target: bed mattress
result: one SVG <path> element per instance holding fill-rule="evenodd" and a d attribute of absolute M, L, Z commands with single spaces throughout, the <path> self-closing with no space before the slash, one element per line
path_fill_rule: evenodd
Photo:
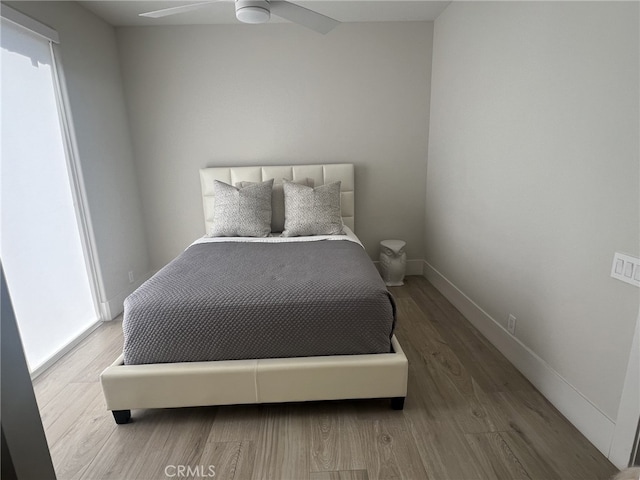
<path fill-rule="evenodd" d="M 139 364 L 362 354 L 389 353 L 395 320 L 395 308 L 393 300 L 376 269 L 361 245 L 345 235 L 340 239 L 306 240 L 282 242 L 217 240 L 194 244 L 145 283 L 126 299 L 123 324 L 124 336 L 124 364 Z"/>

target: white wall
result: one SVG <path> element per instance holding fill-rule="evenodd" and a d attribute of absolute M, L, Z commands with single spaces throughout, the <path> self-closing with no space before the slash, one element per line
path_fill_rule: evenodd
<path fill-rule="evenodd" d="M 102 275 L 102 301 L 107 303 L 112 316 L 122 311 L 122 300 L 140 281 L 145 280 L 149 270 L 148 256 L 142 221 L 141 207 L 136 180 L 128 121 L 126 111 L 114 28 L 75 2 L 46 2 L 7 2 L 14 8 L 56 29 L 60 37 L 60 47 L 70 104 L 95 238 L 99 264 Z M 130 285 L 128 271 L 133 271 L 136 281 Z"/>
<path fill-rule="evenodd" d="M 424 208 L 432 33 L 432 22 L 343 24 L 324 36 L 295 25 L 277 24 L 254 26 L 128 27 L 117 30 L 150 255 L 154 269 L 164 265 L 204 232 L 198 169 L 208 166 L 350 162 L 356 164 L 356 231 L 374 257 L 381 239 L 400 237 L 408 242 L 408 258 L 422 258 L 424 247 Z"/>
<path fill-rule="evenodd" d="M 638 308 L 638 289 L 608 277 L 615 251 L 639 255 L 639 30 L 637 2 L 453 2 L 435 22 L 426 205 L 426 259 L 429 264 L 490 318 L 504 326 L 510 312 L 517 317 L 516 336 L 534 360 L 560 375 L 567 386 L 613 423 L 616 419 Z"/>

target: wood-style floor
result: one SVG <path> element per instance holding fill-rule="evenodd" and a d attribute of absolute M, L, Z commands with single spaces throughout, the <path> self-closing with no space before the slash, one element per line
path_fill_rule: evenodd
<path fill-rule="evenodd" d="M 106 410 L 98 378 L 100 372 L 114 360 L 122 349 L 121 321 L 107 322 L 33 383 L 58 479 L 114 479 L 118 480 L 184 478 L 304 480 L 451 479 L 477 479 L 604 480 L 616 473 L 616 469 L 432 286 L 421 277 L 407 277 L 406 286 L 392 289 L 398 305 L 397 336 L 410 361 L 408 397 L 403 411 L 393 411 L 385 400 L 345 401 L 133 411 L 133 423 L 117 426 Z"/>

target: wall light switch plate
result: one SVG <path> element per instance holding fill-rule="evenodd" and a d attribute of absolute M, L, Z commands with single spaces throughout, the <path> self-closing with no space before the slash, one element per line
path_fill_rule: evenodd
<path fill-rule="evenodd" d="M 631 256 L 616 252 L 614 256 L 611 272 L 611 277 L 636 286 L 640 287 L 640 259 Z"/>

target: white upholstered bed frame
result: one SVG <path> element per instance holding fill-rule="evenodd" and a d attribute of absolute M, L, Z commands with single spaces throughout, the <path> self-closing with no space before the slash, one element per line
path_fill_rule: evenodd
<path fill-rule="evenodd" d="M 163 408 L 194 406 L 222 405 L 372 398 L 392 398 L 392 408 L 402 409 L 407 389 L 408 362 L 395 336 L 391 339 L 394 352 L 386 354 L 354 355 L 289 358 L 132 365 L 124 365 L 122 355 L 101 374 L 101 382 L 108 410 L 112 411 L 117 423 L 128 423 L 132 409 Z M 272 178 L 279 184 L 284 177 L 290 180 L 313 178 L 315 186 L 341 180 L 341 209 L 344 223 L 354 230 L 354 171 L 352 163 L 320 165 L 208 168 L 200 170 L 206 231 L 208 231 L 213 217 L 213 184 L 216 179 L 233 185 L 240 181 L 263 181 Z"/>

